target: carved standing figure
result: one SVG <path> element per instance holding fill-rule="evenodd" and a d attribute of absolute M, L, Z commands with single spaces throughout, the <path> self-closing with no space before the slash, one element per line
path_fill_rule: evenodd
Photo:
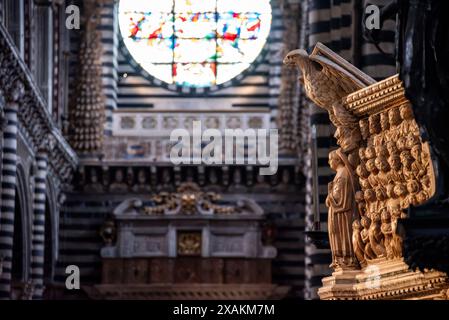
<path fill-rule="evenodd" d="M 387 175 L 388 179 L 388 182 L 394 184 L 403 181 L 405 179 L 402 173 L 401 166 L 402 166 L 401 161 L 399 156 L 395 154 L 392 154 L 388 159 L 388 163 L 391 169 Z"/>
<path fill-rule="evenodd" d="M 345 156 L 339 149 L 329 154 L 329 162 L 330 166 L 336 173 L 334 180 L 329 185 L 328 196 L 326 200 L 326 204 L 329 208 L 328 221 L 329 235 L 332 253 L 332 262 L 331 267 L 336 268 L 355 268 L 357 265 L 352 244 L 352 224 L 354 219 L 357 215 L 357 208 L 355 200 L 355 196 L 354 175 Z"/>
<path fill-rule="evenodd" d="M 367 264 L 364 254 L 365 244 L 363 241 L 361 233 L 362 229 L 361 222 L 357 219 L 358 220 L 354 220 L 352 227 L 353 227 L 352 241 L 355 255 L 359 262 L 362 267 L 365 267 Z"/>
<path fill-rule="evenodd" d="M 384 237 L 384 245 L 386 250 L 387 258 L 391 259 L 392 258 L 394 257 L 392 246 L 393 233 L 391 225 L 391 220 L 390 215 L 387 210 L 383 210 L 381 216 L 381 231 Z"/>
<path fill-rule="evenodd" d="M 375 159 L 375 165 L 378 170 L 377 178 L 378 182 L 382 185 L 387 185 L 389 179 L 388 174 L 390 170 L 390 167 L 386 158 L 384 157 L 379 157 Z"/>
<path fill-rule="evenodd" d="M 380 215 L 377 211 L 376 213 L 372 214 L 371 220 L 371 224 L 368 232 L 369 236 L 369 239 L 371 247 L 377 258 L 385 257 L 386 256 L 386 252 L 385 248 L 383 244 L 383 237 L 380 226 Z"/>
<path fill-rule="evenodd" d="M 401 130 L 403 135 L 408 135 L 414 132 L 419 132 L 419 129 L 414 119 L 413 111 L 410 105 L 406 104 L 400 106 L 399 110 L 400 114 L 401 119 L 402 117 L 402 122 L 399 126 L 400 130 Z"/>
<path fill-rule="evenodd" d="M 365 246 L 364 248 L 365 258 L 366 259 L 374 259 L 376 256 L 371 247 L 371 245 L 369 239 L 369 231 L 371 223 L 371 221 L 368 217 L 364 216 L 361 220 L 361 224 L 363 228 L 364 229 L 360 232 L 361 238 Z"/>
<path fill-rule="evenodd" d="M 398 258 L 402 257 L 402 253 L 403 243 L 404 232 L 400 226 L 398 224 L 398 220 L 397 218 L 393 218 L 391 222 L 392 237 L 391 242 L 391 248 L 393 256 L 393 258 Z"/>

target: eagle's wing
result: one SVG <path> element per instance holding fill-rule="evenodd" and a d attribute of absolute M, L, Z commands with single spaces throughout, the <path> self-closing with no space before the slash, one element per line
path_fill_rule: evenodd
<path fill-rule="evenodd" d="M 322 68 L 322 72 L 326 74 L 333 82 L 339 85 L 346 94 L 349 94 L 375 83 L 375 80 L 370 77 L 357 68 L 355 67 L 321 43 L 317 43 L 312 53 L 309 57 L 311 60 L 320 64 Z"/>

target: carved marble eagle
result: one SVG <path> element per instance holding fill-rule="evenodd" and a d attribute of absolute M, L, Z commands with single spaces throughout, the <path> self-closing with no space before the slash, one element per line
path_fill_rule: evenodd
<path fill-rule="evenodd" d="M 317 43 L 311 55 L 308 55 L 306 51 L 302 49 L 293 50 L 285 56 L 284 63 L 287 65 L 295 66 L 301 71 L 302 75 L 299 80 L 304 84 L 305 91 L 307 95 L 314 103 L 328 111 L 331 120 L 337 127 L 352 124 L 356 121 L 355 117 L 345 110 L 341 103 L 343 97 L 376 82 L 375 80 L 368 76 L 335 53 L 321 43 Z"/>

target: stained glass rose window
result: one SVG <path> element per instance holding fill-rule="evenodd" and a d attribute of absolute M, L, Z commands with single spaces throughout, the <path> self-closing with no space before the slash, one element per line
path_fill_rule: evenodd
<path fill-rule="evenodd" d="M 222 84 L 232 79 L 247 69 L 261 53 L 270 31 L 272 18 L 270 0 L 121 0 L 119 6 L 119 18 L 121 34 L 125 45 L 135 61 L 145 70 L 154 77 L 167 83 L 190 87 L 208 87 Z"/>

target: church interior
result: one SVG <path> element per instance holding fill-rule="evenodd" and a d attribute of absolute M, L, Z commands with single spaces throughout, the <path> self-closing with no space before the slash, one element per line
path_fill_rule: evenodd
<path fill-rule="evenodd" d="M 449 4 L 443 0 L 64 0 L 0 0 L 0 300 L 403 300 L 449 300 L 449 94 L 449 23 L 444 16 Z"/>

